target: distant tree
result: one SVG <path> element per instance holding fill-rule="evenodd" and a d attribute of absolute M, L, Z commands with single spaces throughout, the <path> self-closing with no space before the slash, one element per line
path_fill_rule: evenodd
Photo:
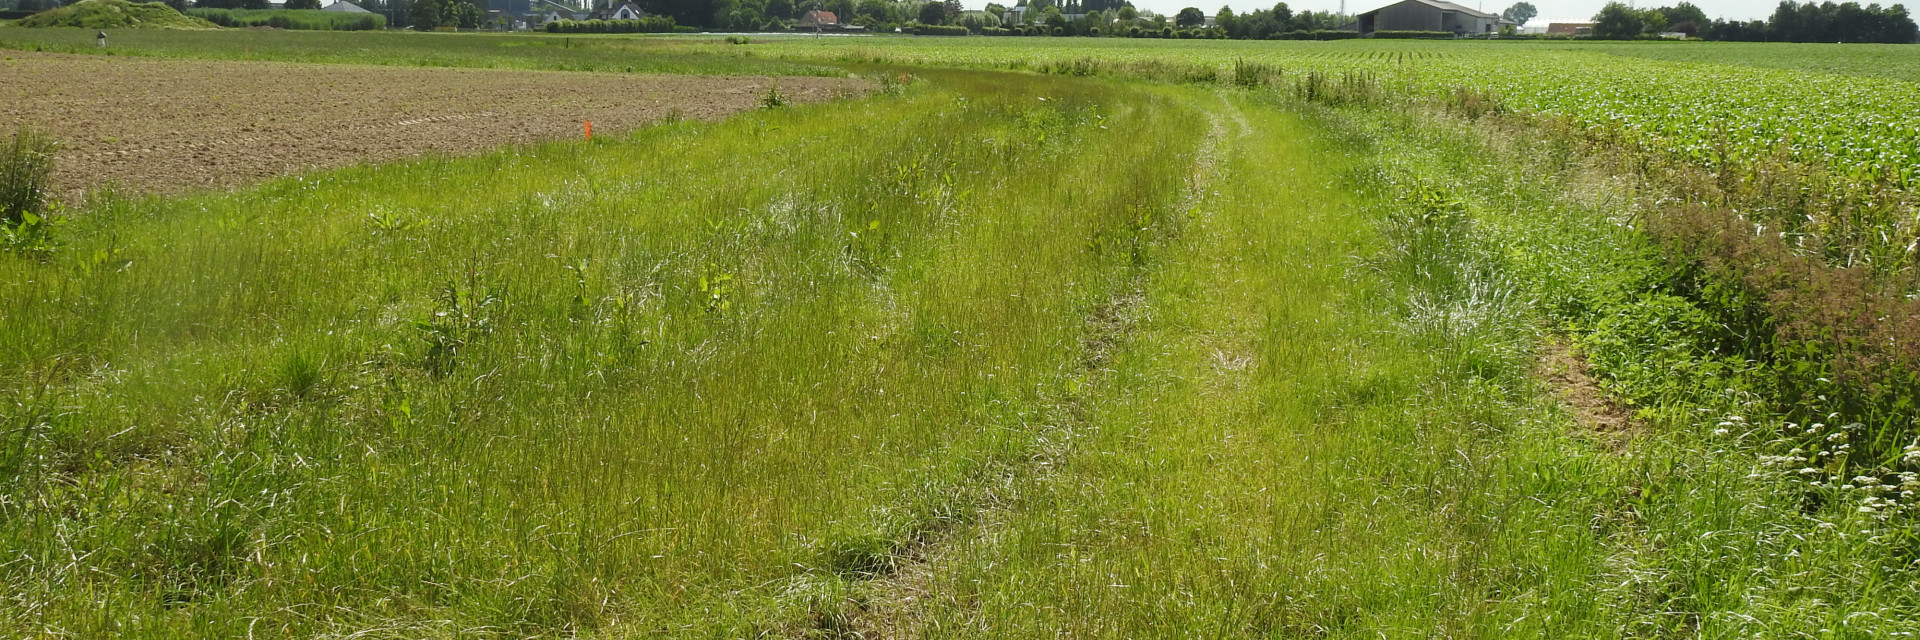
<path fill-rule="evenodd" d="M 892 3 L 885 0 L 860 0 L 854 9 L 855 18 L 866 18 L 877 23 L 892 22 Z"/>
<path fill-rule="evenodd" d="M 725 15 L 725 19 L 720 21 L 720 26 L 733 31 L 754 31 L 759 29 L 765 20 L 765 16 L 752 7 L 735 7 Z"/>
<path fill-rule="evenodd" d="M 946 13 L 944 4 L 940 2 L 927 2 L 922 4 L 918 15 L 919 21 L 924 24 L 931 25 L 940 25 L 945 23 L 946 19 Z"/>
<path fill-rule="evenodd" d="M 1523 25 L 1539 15 L 1538 9 L 1529 2 L 1519 2 L 1502 11 L 1502 18 L 1518 25 Z"/>
<path fill-rule="evenodd" d="M 956 19 L 965 12 L 965 8 L 960 0 L 946 0 L 941 3 L 947 19 L 950 22 Z"/>
<path fill-rule="evenodd" d="M 1293 27 L 1294 14 L 1286 2 L 1280 2 L 1275 5 L 1271 11 L 1271 19 L 1274 21 L 1276 29 L 1281 32 L 1290 31 Z"/>
<path fill-rule="evenodd" d="M 855 5 L 853 0 L 825 0 L 823 5 L 826 11 L 833 13 L 841 20 L 851 20 L 855 13 Z"/>
<path fill-rule="evenodd" d="M 1182 8 L 1176 15 L 1175 20 L 1175 25 L 1182 28 L 1192 27 L 1204 25 L 1205 21 L 1205 15 L 1200 9 L 1193 7 Z"/>
<path fill-rule="evenodd" d="M 1659 9 L 1665 19 L 1666 24 L 1670 27 L 1677 26 L 1683 23 L 1692 23 L 1696 25 L 1708 24 L 1709 20 L 1704 11 L 1697 6 L 1689 2 L 1681 2 L 1671 7 L 1663 7 Z"/>
<path fill-rule="evenodd" d="M 270 8 L 268 0 L 238 0 L 236 7 L 242 9 L 262 10 Z"/>
<path fill-rule="evenodd" d="M 1050 29 L 1064 29 L 1067 24 L 1063 14 L 1058 6 L 1048 6 L 1041 13 L 1040 22 Z"/>
<path fill-rule="evenodd" d="M 1702 38 L 1712 40 L 1746 42 L 1763 42 L 1769 39 L 1769 29 L 1767 23 L 1763 21 L 1734 21 L 1717 20 L 1703 26 L 1700 32 Z"/>
<path fill-rule="evenodd" d="M 1852 2 L 1837 5 L 1831 2 L 1800 4 L 1791 0 L 1785 0 L 1778 6 L 1767 28 L 1768 40 L 1794 42 L 1856 42 L 1913 43 L 1919 31 L 1904 6 L 1897 4 L 1883 9 L 1876 3 L 1863 8 Z"/>
<path fill-rule="evenodd" d="M 1658 9 L 1641 10 L 1642 33 L 1648 35 L 1656 35 L 1666 31 L 1668 23 L 1665 13 Z"/>
<path fill-rule="evenodd" d="M 992 15 L 997 18 L 1004 18 L 1007 7 L 998 3 L 988 3 L 984 8 L 985 13 Z"/>
<path fill-rule="evenodd" d="M 1293 15 L 1289 25 L 1289 30 L 1303 30 L 1307 31 L 1336 29 L 1351 21 L 1333 12 L 1318 12 L 1309 10 Z"/>
<path fill-rule="evenodd" d="M 286 0 L 282 8 L 293 10 L 317 10 L 321 8 L 320 0 Z"/>
<path fill-rule="evenodd" d="M 1593 37 L 1600 39 L 1632 39 L 1641 35 L 1645 26 L 1643 13 L 1619 2 L 1609 2 L 1594 18 Z"/>
<path fill-rule="evenodd" d="M 1137 9 L 1130 4 L 1120 7 L 1118 14 L 1118 18 L 1125 22 L 1131 22 L 1139 19 L 1139 13 Z"/>
<path fill-rule="evenodd" d="M 1237 15 L 1229 7 L 1224 6 L 1216 13 L 1215 20 L 1216 26 L 1228 33 L 1229 37 L 1238 37 L 1239 28 Z"/>
<path fill-rule="evenodd" d="M 480 27 L 485 19 L 485 13 L 474 3 L 461 0 L 445 0 L 442 4 L 442 19 L 445 24 L 461 28 L 471 29 Z"/>
<path fill-rule="evenodd" d="M 17 11 L 31 11 L 36 12 L 44 10 L 44 6 L 41 0 L 19 0 L 14 8 Z"/>
<path fill-rule="evenodd" d="M 739 5 L 731 0 L 637 0 L 640 7 L 649 14 L 672 17 L 676 24 L 710 28 L 727 26 L 723 23 L 731 21 L 732 15 Z"/>
<path fill-rule="evenodd" d="M 793 0 L 769 0 L 766 4 L 764 10 L 765 17 L 770 19 L 789 20 L 796 18 L 797 14 L 796 6 Z"/>
<path fill-rule="evenodd" d="M 430 31 L 442 25 L 442 9 L 440 0 L 414 0 L 408 10 L 409 25 L 415 30 Z"/>

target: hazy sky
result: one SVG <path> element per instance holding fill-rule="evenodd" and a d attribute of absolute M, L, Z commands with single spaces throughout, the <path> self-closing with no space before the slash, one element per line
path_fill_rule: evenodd
<path fill-rule="evenodd" d="M 1694 4 L 1702 8 L 1709 18 L 1720 18 L 1750 20 L 1763 19 L 1771 15 L 1779 0 L 1691 0 Z M 1529 0 L 1541 12 L 1533 24 L 1543 25 L 1549 22 L 1587 21 L 1609 0 Z M 1171 15 L 1186 6 L 1200 7 L 1210 16 L 1224 4 L 1239 12 L 1271 7 L 1277 0 L 1132 0 L 1137 7 Z M 1293 10 L 1337 11 L 1341 5 L 1340 0 L 1285 0 Z M 1449 0 L 1456 3 L 1497 14 L 1519 0 Z M 1390 4 L 1400 0 L 1346 0 L 1346 10 L 1351 13 L 1359 13 Z M 1676 4 L 1681 0 L 1640 0 L 1629 4 L 1645 7 L 1655 7 Z M 1878 0 L 1884 5 L 1889 5 L 1903 0 Z"/>

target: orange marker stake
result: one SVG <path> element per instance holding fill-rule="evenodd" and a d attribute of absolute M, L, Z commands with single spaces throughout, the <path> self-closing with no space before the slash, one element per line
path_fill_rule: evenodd
<path fill-rule="evenodd" d="M 591 140 L 592 136 L 592 124 L 590 120 L 584 121 L 584 130 L 586 140 Z"/>

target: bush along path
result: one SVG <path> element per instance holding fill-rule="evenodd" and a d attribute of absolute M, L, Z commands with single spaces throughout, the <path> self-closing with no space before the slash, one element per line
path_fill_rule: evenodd
<path fill-rule="evenodd" d="M 1619 457 L 1585 470 L 1589 482 L 1622 490 L 1612 509 L 1624 527 L 1609 527 L 1620 581 L 1610 592 L 1643 604 L 1620 615 L 1624 628 L 1729 637 L 1899 637 L 1920 631 L 1920 594 L 1903 586 L 1916 580 L 1913 490 L 1920 487 L 1920 457 L 1900 430 L 1911 428 L 1911 408 L 1890 407 L 1898 419 L 1865 423 L 1847 413 L 1846 391 L 1791 383 L 1792 376 L 1808 376 L 1809 355 L 1762 331 L 1764 312 L 1731 304 L 1743 291 L 1702 281 L 1696 262 L 1713 258 L 1674 252 L 1657 218 L 1696 207 L 1675 199 L 1672 182 L 1629 170 L 1636 155 L 1533 131 L 1528 123 L 1498 118 L 1470 119 L 1436 110 L 1339 109 L 1319 111 L 1319 122 L 1374 151 L 1363 180 L 1374 191 L 1468 221 L 1457 241 L 1483 255 L 1479 262 L 1510 278 L 1512 291 L 1539 314 L 1542 326 L 1569 343 L 1615 407 L 1630 411 L 1634 425 L 1625 432 L 1579 434 L 1621 451 Z M 1824 274 L 1809 268 L 1799 286 L 1811 289 Z M 1766 255 L 1754 254 L 1744 268 L 1765 268 Z"/>

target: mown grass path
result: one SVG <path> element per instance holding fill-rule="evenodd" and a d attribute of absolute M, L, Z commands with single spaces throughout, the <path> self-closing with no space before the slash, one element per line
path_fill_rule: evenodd
<path fill-rule="evenodd" d="M 1216 124 L 1191 168 L 1191 195 L 1147 254 L 1108 351 L 1061 400 L 1039 468 L 999 489 L 1002 499 L 876 599 L 860 623 L 869 636 L 945 638 L 1324 637 L 1451 637 L 1604 634 L 1638 605 L 1627 601 L 1615 612 L 1566 588 L 1607 573 L 1605 533 L 1589 528 L 1592 503 L 1570 499 L 1565 475 L 1592 463 L 1586 445 L 1566 438 L 1563 420 L 1539 403 L 1525 378 L 1525 326 L 1433 326 L 1412 300 L 1455 298 L 1450 250 L 1390 223 L 1404 205 L 1361 188 L 1354 176 L 1370 165 L 1365 146 L 1331 136 L 1288 106 L 1235 92 L 1171 91 Z"/>

